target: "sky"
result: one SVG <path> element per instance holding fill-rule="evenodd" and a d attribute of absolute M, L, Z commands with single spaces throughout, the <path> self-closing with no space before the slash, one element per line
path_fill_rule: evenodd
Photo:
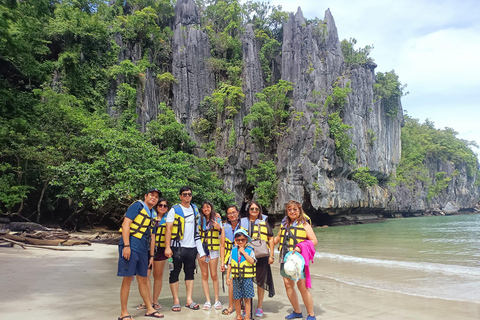
<path fill-rule="evenodd" d="M 458 132 L 457 138 L 474 141 L 480 146 L 480 0 L 403 0 L 399 1 L 381 0 L 271 0 L 270 5 L 282 5 L 283 11 L 296 12 L 300 6 L 305 18 L 310 19 L 317 17 L 323 19 L 325 11 L 329 8 L 335 20 L 340 39 L 357 38 L 357 49 L 372 44 L 374 48 L 370 55 L 377 65 L 376 72 L 384 72 L 395 70 L 402 84 L 407 84 L 408 94 L 402 98 L 402 105 L 405 113 L 423 123 L 427 118 L 434 123 L 436 128 L 441 129 L 448 127 Z M 473 147 L 474 150 L 480 158 L 480 149 Z"/>

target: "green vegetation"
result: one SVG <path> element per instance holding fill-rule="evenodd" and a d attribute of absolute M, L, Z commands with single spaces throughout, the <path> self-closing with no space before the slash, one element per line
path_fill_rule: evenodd
<path fill-rule="evenodd" d="M 350 38 L 350 40 L 345 39 L 341 41 L 341 47 L 344 58 L 347 66 L 361 66 L 373 61 L 369 56 L 371 51 L 373 50 L 373 46 L 366 46 L 357 50 L 353 47 L 357 44 L 357 40 L 354 38 Z"/>
<path fill-rule="evenodd" d="M 116 223 L 124 213 L 127 206 L 142 196 L 146 189 L 153 186 L 159 187 L 172 202 L 178 201 L 178 188 L 186 183 L 194 189 L 195 201 L 209 199 L 221 207 L 232 200 L 232 195 L 225 192 L 213 169 L 223 165 L 224 160 L 216 158 L 200 159 L 191 154 L 194 144 L 186 133 L 183 126 L 176 121 L 173 111 L 162 102 L 157 117 L 147 125 L 147 133 L 141 133 L 136 114 L 138 90 L 144 90 L 146 69 L 157 75 L 156 80 L 164 101 L 168 103 L 168 93 L 175 80 L 171 73 L 171 24 L 173 16 L 173 3 L 168 0 L 136 0 L 134 4 L 116 1 L 109 5 L 102 0 L 68 1 L 35 0 L 31 1 L 9 1 L 0 3 L 0 213 L 20 216 L 25 220 L 50 221 L 75 227 L 80 223 Z M 124 47 L 138 48 L 142 55 L 139 61 L 119 60 L 119 54 L 123 49 L 112 40 L 119 33 L 122 37 Z M 118 83 L 112 117 L 107 114 L 107 95 L 114 80 Z M 224 108 L 234 114 L 229 104 L 227 98 Z"/>
<path fill-rule="evenodd" d="M 402 155 L 400 163 L 397 169 L 397 181 L 402 182 L 408 187 L 414 189 L 416 179 L 422 181 L 429 186 L 428 195 L 429 201 L 432 197 L 437 195 L 447 187 L 451 178 L 445 172 L 437 172 L 435 177 L 430 177 L 428 173 L 427 163 L 439 160 L 450 162 L 455 166 L 456 173 L 464 171 L 469 178 L 473 178 L 478 172 L 478 160 L 475 153 L 469 148 L 477 144 L 455 137 L 458 133 L 449 127 L 442 130 L 436 129 L 431 121 L 427 121 L 422 124 L 416 119 L 405 116 L 405 125 L 402 131 Z"/>
<path fill-rule="evenodd" d="M 369 167 L 358 167 L 352 177 L 352 179 L 358 184 L 360 188 L 364 189 L 368 187 L 369 186 L 377 185 L 378 183 L 378 179 L 370 174 L 370 170 Z"/>
<path fill-rule="evenodd" d="M 404 91 L 407 85 L 402 85 L 399 81 L 398 76 L 396 75 L 394 70 L 385 73 L 377 72 L 377 81 L 374 85 L 374 92 L 377 97 L 381 100 L 382 105 L 385 110 L 387 115 L 393 118 L 397 116 L 400 103 L 400 98 L 409 93 Z"/>
<path fill-rule="evenodd" d="M 448 187 L 449 183 L 452 179 L 451 177 L 448 177 L 446 172 L 438 172 L 435 174 L 435 178 L 434 183 L 433 183 L 429 186 L 427 196 L 427 200 L 429 201 L 434 197 L 438 195 L 444 190 Z"/>
<path fill-rule="evenodd" d="M 286 127 L 286 122 L 290 116 L 289 107 L 291 103 L 291 99 L 287 95 L 293 88 L 292 83 L 282 80 L 281 80 L 276 84 L 266 88 L 256 95 L 259 101 L 252 106 L 249 114 L 244 117 L 243 121 L 246 126 L 252 122 L 254 126 L 250 133 L 257 144 L 268 147 L 270 142 L 278 135 L 282 135 Z"/>
<path fill-rule="evenodd" d="M 266 161 L 260 160 L 258 164 L 253 168 L 246 171 L 247 183 L 254 186 L 254 190 L 256 198 L 260 205 L 267 207 L 271 205 L 276 196 L 277 192 L 278 178 L 277 180 L 276 167 L 274 161 L 270 160 Z"/>
<path fill-rule="evenodd" d="M 335 150 L 337 154 L 341 159 L 350 164 L 354 164 L 356 160 L 356 150 L 352 143 L 352 139 L 347 133 L 348 130 L 352 128 L 352 127 L 345 124 L 343 122 L 339 115 L 339 111 L 328 115 L 328 123 L 330 130 L 330 136 L 335 142 Z"/>

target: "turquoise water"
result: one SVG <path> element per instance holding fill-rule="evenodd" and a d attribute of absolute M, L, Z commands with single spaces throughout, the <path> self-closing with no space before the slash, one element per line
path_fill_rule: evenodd
<path fill-rule="evenodd" d="M 393 291 L 413 295 L 463 301 L 471 301 L 480 302 L 480 215 L 464 215 L 460 216 L 442 216 L 418 218 L 390 219 L 381 223 L 315 229 L 318 241 L 316 258 L 311 272 L 320 277 L 326 277 L 347 283 L 382 290 Z"/>

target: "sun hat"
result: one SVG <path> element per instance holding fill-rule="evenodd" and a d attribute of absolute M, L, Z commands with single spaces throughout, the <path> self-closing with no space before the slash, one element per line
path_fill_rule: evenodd
<path fill-rule="evenodd" d="M 284 261 L 285 261 L 284 266 L 284 270 L 285 274 L 289 276 L 292 280 L 296 281 L 300 279 L 302 277 L 304 269 L 305 263 L 303 256 L 299 253 L 295 251 L 291 251 L 286 254 Z"/>
<path fill-rule="evenodd" d="M 250 243 L 252 239 L 251 238 L 248 234 L 246 230 L 242 228 L 239 228 L 239 229 L 235 231 L 234 237 L 238 236 L 237 235 L 237 234 L 241 234 L 245 236 L 247 239 L 247 243 Z"/>

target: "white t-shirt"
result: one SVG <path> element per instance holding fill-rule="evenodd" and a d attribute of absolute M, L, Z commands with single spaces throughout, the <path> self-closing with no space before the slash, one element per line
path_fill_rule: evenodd
<path fill-rule="evenodd" d="M 195 233 L 195 217 L 194 212 L 192 206 L 187 207 L 189 208 L 183 207 L 180 203 L 180 207 L 183 211 L 185 219 L 184 234 L 183 239 L 180 240 L 180 246 L 186 248 L 192 248 L 196 247 L 200 254 L 200 256 L 204 256 L 203 249 L 201 249 L 201 253 L 196 243 L 195 238 L 194 239 Z M 166 220 L 167 224 L 168 222 L 173 223 L 175 219 L 175 211 L 172 207 L 168 213 Z M 201 241 L 200 246 L 201 248 Z"/>

